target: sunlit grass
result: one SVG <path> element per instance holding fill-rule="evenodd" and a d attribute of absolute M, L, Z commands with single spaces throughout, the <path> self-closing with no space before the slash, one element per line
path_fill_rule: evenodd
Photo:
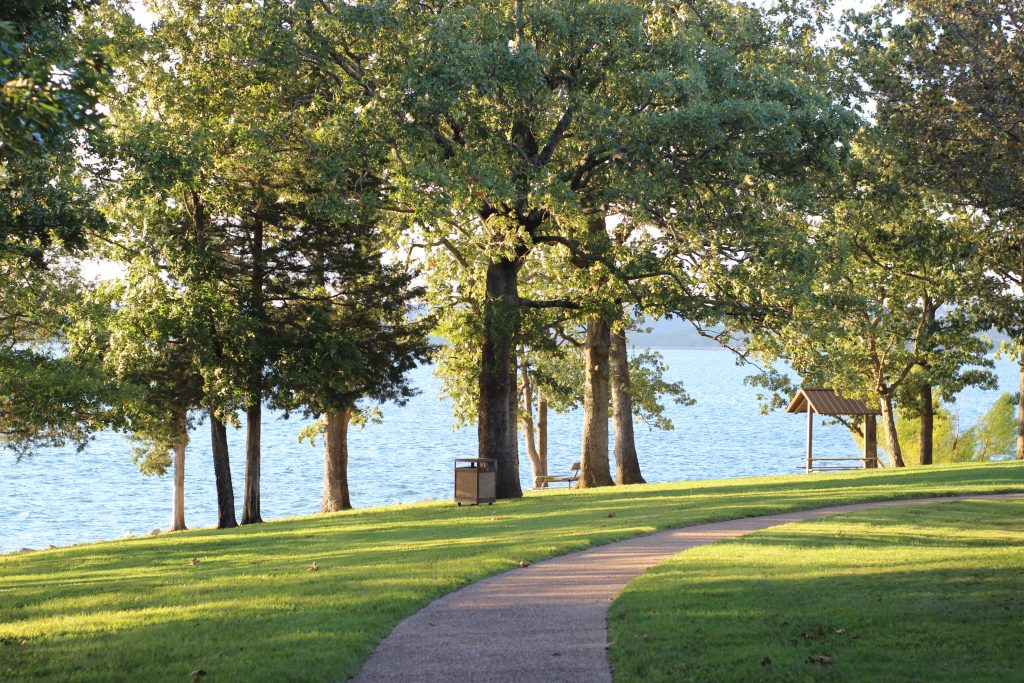
<path fill-rule="evenodd" d="M 450 503 L 429 503 L 298 518 L 234 530 L 202 530 L 0 557 L 0 681 L 35 679 L 184 681 L 195 668 L 208 672 L 207 681 L 342 680 L 355 673 L 378 642 L 403 618 L 436 597 L 475 580 L 531 561 L 661 529 L 701 522 L 868 500 L 964 493 L 1024 491 L 1024 465 L 1007 463 L 909 471 L 782 477 L 650 485 L 535 495 L 486 507 L 457 507 Z M 308 571 L 315 560 L 320 570 Z"/>
<path fill-rule="evenodd" d="M 867 511 L 780 527 L 739 539 L 691 550 L 655 568 L 628 586 L 615 602 L 610 613 L 611 657 L 616 681 L 911 681 L 948 682 L 1018 680 L 1024 636 L 1024 525 L 1024 500 L 955 502 Z"/>

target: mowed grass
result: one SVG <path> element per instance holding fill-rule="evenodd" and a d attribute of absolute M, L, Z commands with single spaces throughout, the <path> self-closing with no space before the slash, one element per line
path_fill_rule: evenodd
<path fill-rule="evenodd" d="M 403 618 L 439 596 L 465 584 L 518 565 L 655 530 L 703 522 L 860 501 L 952 494 L 1024 491 L 1024 466 L 1018 462 L 987 465 L 665 484 L 541 494 L 478 508 L 439 502 L 298 518 L 233 530 L 201 530 L 0 557 L 0 680 L 185 681 L 194 669 L 207 671 L 206 683 L 221 681 L 343 680 L 356 673 L 376 644 Z M 903 629 L 892 634 L 898 644 Z"/>
<path fill-rule="evenodd" d="M 739 539 L 694 549 L 661 564 L 627 587 L 610 609 L 611 659 L 616 681 L 894 681 L 963 682 L 1024 680 L 1024 500 L 952 502 L 866 511 L 783 526 Z"/>

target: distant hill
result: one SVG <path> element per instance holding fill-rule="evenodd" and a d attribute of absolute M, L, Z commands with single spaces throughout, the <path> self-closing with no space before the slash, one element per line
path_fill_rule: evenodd
<path fill-rule="evenodd" d="M 668 350 L 721 349 L 722 347 L 715 341 L 699 335 L 688 320 L 677 319 L 649 319 L 643 324 L 652 330 L 644 334 L 632 334 L 628 340 L 631 345 L 642 348 L 663 349 Z"/>
<path fill-rule="evenodd" d="M 644 323 L 644 327 L 650 328 L 651 332 L 640 334 L 634 333 L 629 336 L 629 345 L 642 348 L 669 350 L 711 350 L 723 348 L 713 340 L 700 336 L 693 328 L 689 321 L 678 319 L 649 319 Z M 431 336 L 429 342 L 436 345 L 443 345 L 447 342 L 443 337 Z"/>

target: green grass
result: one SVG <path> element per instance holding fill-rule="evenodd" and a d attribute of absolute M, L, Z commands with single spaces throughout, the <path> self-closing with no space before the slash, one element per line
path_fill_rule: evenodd
<path fill-rule="evenodd" d="M 662 564 L 629 585 L 612 606 L 610 617 L 611 657 L 616 681 L 895 681 L 962 682 L 1020 680 L 1024 642 L 1024 500 L 955 502 L 867 511 L 779 527 L 736 540 L 695 549 Z"/>
<path fill-rule="evenodd" d="M 293 519 L 234 530 L 203 530 L 0 557 L 0 681 L 35 679 L 183 681 L 194 668 L 208 671 L 207 682 L 249 680 L 343 680 L 357 671 L 374 646 L 400 620 L 449 590 L 517 565 L 668 527 L 856 501 L 962 493 L 1024 491 L 1024 466 L 1018 462 L 909 471 L 782 477 L 639 486 L 543 494 L 474 509 L 439 502 Z M 307 571 L 314 560 L 320 571 Z"/>

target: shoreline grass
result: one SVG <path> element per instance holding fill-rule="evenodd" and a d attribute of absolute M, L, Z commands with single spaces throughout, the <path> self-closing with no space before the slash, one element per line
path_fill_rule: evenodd
<path fill-rule="evenodd" d="M 402 619 L 434 599 L 467 583 L 540 559 L 654 531 L 696 523 L 862 501 L 931 496 L 1024 491 L 1024 462 L 839 474 L 773 477 L 657 484 L 545 494 L 473 508 L 435 502 L 295 518 L 231 530 L 200 530 L 0 556 L 0 681 L 51 679 L 78 681 L 121 679 L 182 681 L 196 668 L 208 672 L 206 682 L 237 680 L 343 680 L 356 673 L 376 644 Z"/>
<path fill-rule="evenodd" d="M 615 681 L 876 681 L 880 683 L 915 680 L 945 682 L 1010 680 L 1019 669 L 1019 654 L 1024 643 L 1024 603 L 1020 590 L 1024 561 L 1024 500 L 952 502 L 864 511 L 781 526 L 738 539 L 695 549 L 657 566 L 627 587 L 610 609 L 611 658 Z"/>

